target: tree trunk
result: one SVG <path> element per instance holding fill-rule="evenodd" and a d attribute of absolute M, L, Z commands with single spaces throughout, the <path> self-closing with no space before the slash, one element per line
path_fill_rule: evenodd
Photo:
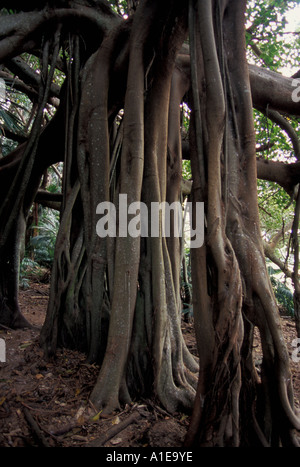
<path fill-rule="evenodd" d="M 41 135 L 37 134 L 33 135 L 28 143 L 23 143 L 13 152 L 1 160 L 0 167 L 0 193 L 2 202 L 0 206 L 0 272 L 1 276 L 0 285 L 0 324 L 14 328 L 31 326 L 22 314 L 18 303 L 20 258 L 21 253 L 24 249 L 25 237 L 25 227 L 27 218 L 39 187 L 40 181 L 46 168 L 61 160 L 61 148 L 64 138 L 61 118 L 63 113 L 61 108 L 55 117 Z M 40 117 L 37 117 L 36 128 L 40 126 Z"/>
<path fill-rule="evenodd" d="M 171 412 L 181 406 L 191 408 L 195 393 L 197 364 L 186 348 L 180 328 L 181 308 L 179 291 L 180 267 L 180 248 L 179 239 L 167 241 L 161 234 L 156 238 L 145 238 L 117 235 L 117 238 L 99 238 L 96 233 L 98 203 L 117 200 L 119 194 L 126 195 L 128 204 L 144 201 L 151 213 L 151 203 L 180 200 L 181 156 L 179 106 L 188 82 L 178 85 L 180 80 L 174 71 L 176 57 L 186 35 L 186 20 L 183 8 L 178 0 L 164 3 L 146 1 L 134 15 L 128 47 L 128 69 L 125 89 L 123 121 L 115 137 L 111 124 L 116 103 L 112 99 L 114 86 L 112 65 L 114 57 L 121 53 L 126 25 L 117 28 L 107 35 L 98 51 L 90 58 L 81 76 L 81 89 L 79 95 L 78 78 L 71 79 L 75 86 L 69 92 L 75 99 L 68 121 L 69 143 L 65 158 L 64 208 L 56 249 L 47 317 L 41 335 L 41 343 L 49 355 L 54 355 L 57 345 L 79 346 L 88 353 L 88 360 L 101 363 L 99 378 L 91 396 L 94 405 L 109 412 L 139 393 L 144 394 L 153 386 L 156 395 Z M 159 18 L 159 27 L 151 29 L 151 23 Z M 159 52 L 160 41 L 165 41 L 163 52 Z M 169 132 L 168 120 L 175 129 Z M 117 220 L 124 213 L 117 212 Z M 173 159 L 168 161 L 167 154 Z M 176 17 L 181 19 L 174 23 Z"/>
<path fill-rule="evenodd" d="M 88 361 L 98 363 L 101 369 L 90 399 L 96 407 L 110 413 L 139 396 L 154 396 L 169 412 L 194 409 L 185 446 L 234 446 L 257 445 L 272 446 L 297 444 L 293 431 L 300 423 L 295 414 L 288 352 L 283 339 L 277 305 L 267 273 L 259 223 L 256 182 L 257 167 L 251 97 L 264 107 L 265 102 L 255 80 L 268 84 L 268 102 L 282 111 L 298 111 L 293 102 L 270 90 L 275 77 L 247 66 L 245 54 L 245 0 L 190 0 L 189 4 L 178 0 L 129 2 L 130 16 L 126 22 L 112 12 L 107 1 L 83 1 L 70 7 L 16 14 L 1 22 L 0 58 L 6 59 L 35 46 L 45 23 L 50 33 L 44 40 L 38 111 L 29 142 L 0 164 L 2 202 L 0 208 L 0 308 L 2 322 L 17 326 L 22 319 L 17 304 L 19 254 L 25 219 L 33 202 L 45 169 L 56 161 L 64 161 L 61 221 L 56 246 L 47 316 L 41 334 L 41 344 L 47 356 L 53 356 L 58 346 L 65 346 L 86 352 Z M 164 215 L 159 216 L 158 235 L 152 235 L 152 218 L 148 216 L 148 235 L 130 235 L 122 230 L 122 220 L 126 218 L 126 226 L 137 220 L 126 210 L 129 206 L 152 213 L 153 203 L 175 203 L 180 200 L 182 161 L 180 106 L 182 99 L 187 99 L 192 110 L 189 135 L 193 183 L 193 222 L 196 222 L 197 203 L 205 204 L 205 243 L 201 248 L 191 248 L 194 316 L 199 362 L 188 352 L 181 331 L 180 269 L 181 243 L 172 230 L 169 239 L 163 235 Z M 67 77 L 56 116 L 40 136 L 44 106 L 48 100 L 64 28 L 68 31 Z M 259 377 L 253 361 L 254 328 L 259 330 L 264 355 Z M 98 215 L 103 216 L 103 205 L 117 217 L 107 217 L 111 231 L 98 235 Z M 284 97 L 292 81 L 284 80 Z M 289 186 L 296 180 L 290 173 Z M 125 207 L 119 195 L 126 196 Z M 185 43 L 189 31 L 189 48 Z"/>
<path fill-rule="evenodd" d="M 199 27 L 195 29 L 196 43 L 204 59 L 198 67 L 200 102 L 203 132 L 202 145 L 206 170 L 207 222 L 207 239 L 205 247 L 192 253 L 192 258 L 195 318 L 200 359 L 199 380 L 192 421 L 185 445 L 200 444 L 206 446 L 237 446 L 249 443 L 249 429 L 245 440 L 242 429 L 250 421 L 253 437 L 252 442 L 266 445 L 287 444 L 295 442 L 291 431 L 293 427 L 300 427 L 294 412 L 287 350 L 281 333 L 279 314 L 266 269 L 259 224 L 256 189 L 255 140 L 249 79 L 244 50 L 244 20 L 245 2 L 224 1 L 218 3 L 211 0 L 209 7 L 198 1 Z M 259 327 L 263 350 L 262 378 L 259 382 L 252 360 L 253 326 Z M 193 176 L 197 181 L 193 194 L 195 201 L 201 200 L 200 171 L 203 165 L 194 144 L 192 148 Z M 206 270 L 210 285 L 205 282 L 198 270 Z M 194 130 L 199 116 L 195 115 Z"/>

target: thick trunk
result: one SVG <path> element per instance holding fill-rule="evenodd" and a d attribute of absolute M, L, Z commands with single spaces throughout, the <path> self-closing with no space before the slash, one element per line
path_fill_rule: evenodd
<path fill-rule="evenodd" d="M 41 26 L 62 24 L 76 34 L 69 38 L 66 96 L 61 102 L 55 119 L 39 138 L 43 109 L 53 89 L 52 82 L 61 31 L 60 26 L 53 40 L 45 39 L 38 115 L 26 149 L 0 162 L 0 177 L 4 180 L 0 213 L 1 278 L 0 303 L 3 323 L 16 326 L 21 321 L 17 303 L 19 252 L 25 218 L 35 197 L 44 169 L 58 159 L 64 162 L 61 223 L 57 239 L 47 316 L 41 335 L 41 344 L 50 357 L 60 344 L 86 352 L 89 361 L 99 363 L 101 371 L 90 398 L 96 408 L 111 412 L 138 396 L 155 395 L 169 412 L 195 407 L 185 445 L 236 446 L 249 444 L 288 445 L 294 443 L 292 429 L 300 426 L 294 411 L 288 354 L 281 332 L 279 315 L 266 268 L 259 224 L 256 183 L 257 167 L 263 171 L 256 159 L 252 104 L 262 109 L 269 105 L 280 111 L 299 113 L 287 95 L 292 80 L 283 80 L 283 96 L 273 90 L 274 77 L 248 67 L 245 56 L 244 21 L 245 1 L 224 0 L 190 1 L 189 21 L 191 62 L 182 45 L 187 35 L 187 3 L 179 0 L 130 2 L 131 15 L 127 22 L 113 14 L 104 0 L 92 8 L 89 2 L 71 3 L 73 9 L 44 10 L 1 18 L 0 58 L 8 58 L 23 50 L 32 50 L 41 33 Z M 151 215 L 154 203 L 173 203 L 180 200 L 182 152 L 179 105 L 191 85 L 189 102 L 192 110 L 190 129 L 190 146 L 193 181 L 193 215 L 199 203 L 205 203 L 205 244 L 199 248 L 192 248 L 193 304 L 199 363 L 188 352 L 181 333 L 180 264 L 181 243 L 175 235 L 165 238 L 162 231 L 164 218 L 160 216 L 158 236 L 152 236 L 151 217 L 148 223 L 148 236 L 142 238 L 117 231 L 129 204 L 143 202 Z M 117 209 L 116 238 L 98 236 L 98 208 L 102 202 L 112 202 Z M 261 377 L 257 375 L 252 355 L 254 327 L 259 329 L 263 353 Z M 284 169 L 279 182 L 287 189 L 297 182 L 297 177 Z M 80 20 L 85 20 L 82 32 L 89 43 L 81 43 L 76 31 Z M 256 81 L 266 84 L 266 100 L 256 86 Z M 126 207 L 117 203 L 119 194 L 126 195 Z M 90 40 L 95 30 L 99 33 L 96 42 Z"/>
<path fill-rule="evenodd" d="M 195 252 L 193 263 L 194 271 L 200 266 L 206 270 L 210 280 L 210 290 L 194 272 L 193 283 L 195 289 L 201 291 L 195 295 L 194 307 L 200 359 L 199 381 L 193 416 L 186 444 L 199 443 L 205 445 L 242 445 L 245 441 L 241 429 L 249 420 L 248 403 L 252 409 L 251 415 L 257 442 L 273 445 L 280 439 L 284 445 L 294 441 L 286 427 L 299 427 L 299 422 L 294 414 L 287 349 L 282 338 L 278 311 L 266 269 L 259 225 L 259 218 L 257 205 L 255 139 L 252 114 L 252 105 L 248 73 L 244 52 L 244 41 L 243 18 L 245 2 L 239 2 L 238 6 L 231 1 L 223 3 L 220 9 L 212 1 L 210 15 L 207 7 L 206 25 L 203 25 L 204 6 L 198 2 L 200 31 L 199 38 L 203 55 L 206 85 L 205 95 L 200 94 L 204 129 L 203 145 L 207 168 L 207 243 L 203 252 Z M 256 373 L 251 362 L 252 344 L 251 334 L 245 334 L 244 329 L 253 333 L 253 325 L 258 326 L 262 338 L 263 356 L 262 382 L 258 382 Z M 213 20 L 223 35 L 214 37 L 212 31 Z M 200 153 L 193 151 L 193 169 L 197 171 L 197 159 Z M 194 188 L 195 199 L 199 198 L 199 185 Z M 258 419 L 258 414 L 263 406 L 264 417 Z M 246 397 L 248 402 L 241 405 L 240 400 Z M 279 409 L 281 425 L 276 416 Z M 276 375 L 270 370 L 276 367 Z M 243 326 L 242 315 L 246 320 Z"/>
<path fill-rule="evenodd" d="M 128 402 L 128 393 L 124 379 L 126 372 L 126 365 L 129 353 L 137 292 L 137 287 L 140 253 L 140 239 L 128 236 L 118 236 L 116 240 L 115 261 L 111 309 L 107 347 L 98 380 L 91 396 L 92 402 L 98 407 L 102 406 L 109 411 L 119 406 L 119 400 L 123 398 L 122 402 Z M 143 100 L 144 86 L 143 45 L 148 32 L 147 25 L 141 19 L 133 28 L 130 46 L 130 54 L 127 87 L 125 101 L 124 136 L 121 157 L 120 182 L 120 194 L 127 194 L 127 203 L 140 202 L 144 160 L 144 104 Z"/>
<path fill-rule="evenodd" d="M 125 52 L 129 56 L 123 121 L 117 133 L 111 130 L 112 111 L 120 100 L 120 92 L 113 102 L 113 90 L 117 84 L 114 77 L 113 58 L 122 52 L 125 26 L 115 30 L 106 37 L 98 51 L 89 61 L 82 76 L 80 104 L 77 100 L 79 89 L 74 78 L 72 92 L 75 99 L 68 122 L 68 146 L 66 150 L 63 213 L 56 249 L 49 306 L 45 324 L 41 336 L 41 341 L 49 356 L 54 353 L 57 345 L 77 346 L 80 339 L 90 361 L 99 361 L 101 368 L 91 399 L 95 406 L 110 412 L 137 393 L 147 394 L 153 385 L 156 394 L 169 410 L 175 411 L 180 405 L 191 408 L 193 401 L 197 364 L 186 348 L 180 329 L 181 307 L 179 291 L 180 269 L 180 244 L 178 238 L 167 241 L 161 234 L 156 238 L 145 238 L 117 235 L 117 238 L 99 238 L 96 234 L 96 213 L 98 204 L 107 201 L 115 202 L 120 194 L 127 196 L 127 204 L 143 201 L 151 214 L 151 202 L 179 201 L 181 173 L 180 102 L 187 88 L 187 82 L 180 73 L 174 73 L 175 59 L 185 37 L 183 8 L 178 1 L 163 5 L 148 1 L 134 16 L 129 45 Z M 162 39 L 170 41 L 162 56 L 157 55 L 157 48 Z M 162 14 L 166 18 L 155 31 L 148 26 Z M 177 16 L 181 18 L 174 30 L 174 20 Z M 164 28 L 172 32 L 170 40 L 166 34 Z M 78 132 L 78 150 L 74 137 Z M 125 213 L 117 211 L 117 220 Z"/>

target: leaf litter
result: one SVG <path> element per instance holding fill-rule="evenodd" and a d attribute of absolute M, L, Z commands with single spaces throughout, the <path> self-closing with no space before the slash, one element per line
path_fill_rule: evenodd
<path fill-rule="evenodd" d="M 46 361 L 39 345 L 39 333 L 46 314 L 47 300 L 34 300 L 31 288 L 20 291 L 20 304 L 25 317 L 36 328 L 23 330 L 0 329 L 0 338 L 5 339 L 7 352 L 6 363 L 0 363 L 0 447 L 27 447 L 35 446 L 58 447 L 80 447 L 96 445 L 122 447 L 181 447 L 188 427 L 189 417 L 179 413 L 172 416 L 166 412 L 153 401 L 138 401 L 126 406 L 122 411 L 108 416 L 95 409 L 89 400 L 90 395 L 99 373 L 99 366 L 87 364 L 85 355 L 74 350 L 58 349 L 56 357 L 53 361 Z M 48 293 L 48 284 L 34 284 L 34 289 L 44 296 Z"/>
<path fill-rule="evenodd" d="M 0 338 L 5 338 L 7 350 L 7 363 L 0 363 L 0 447 L 23 447 L 32 446 L 65 447 L 103 446 L 112 447 L 181 447 L 189 425 L 190 418 L 189 414 L 179 413 L 171 415 L 153 400 L 138 401 L 125 407 L 122 411 L 108 416 L 95 409 L 88 399 L 98 376 L 99 366 L 87 364 L 85 355 L 73 350 L 59 349 L 54 361 L 49 362 L 44 359 L 43 352 L 39 345 L 39 333 L 45 317 L 47 300 L 33 300 L 31 288 L 20 292 L 20 302 L 24 315 L 36 328 L 16 331 L 6 329 L 0 330 Z M 291 344 L 297 338 L 293 318 L 282 317 L 283 331 L 291 358 L 295 349 Z M 295 405 L 300 409 L 300 364 L 291 360 L 291 368 L 295 394 Z M 183 333 L 188 347 L 192 353 L 196 354 L 196 344 L 192 323 L 183 322 Z M 259 374 L 261 362 L 261 350 L 258 333 L 256 333 L 254 356 L 257 369 Z M 35 289 L 42 289 L 38 292 L 44 296 L 48 293 L 48 284 L 34 284 Z"/>

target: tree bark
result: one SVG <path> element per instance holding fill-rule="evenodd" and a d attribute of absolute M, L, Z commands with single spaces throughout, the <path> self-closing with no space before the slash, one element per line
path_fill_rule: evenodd
<path fill-rule="evenodd" d="M 90 399 L 97 408 L 110 413 L 139 396 L 155 396 L 169 412 L 194 408 L 186 446 L 294 445 L 293 429 L 300 427 L 294 408 L 288 353 L 282 335 L 278 310 L 267 272 L 259 223 L 256 181 L 258 172 L 266 169 L 256 158 L 253 106 L 299 115 L 299 108 L 291 99 L 291 79 L 280 79 L 283 88 L 277 90 L 278 75 L 258 71 L 246 63 L 244 29 L 246 0 L 190 1 L 188 14 L 187 3 L 179 0 L 131 2 L 131 17 L 125 21 L 110 10 L 108 1 L 83 2 L 70 2 L 66 8 L 42 8 L 33 2 L 35 10 L 1 18 L 0 60 L 8 60 L 39 45 L 46 26 L 49 33 L 44 41 L 42 78 L 39 82 L 40 97 L 37 116 L 29 141 L 0 163 L 2 201 L 0 208 L 0 298 L 3 322 L 15 325 L 22 319 L 17 304 L 19 251 L 25 218 L 36 196 L 44 170 L 58 160 L 64 162 L 61 222 L 57 239 L 47 315 L 41 334 L 41 344 L 49 358 L 53 356 L 58 346 L 67 346 L 87 353 L 87 361 L 100 363 L 100 372 Z M 116 203 L 120 194 L 127 195 L 127 204 L 143 202 L 151 213 L 152 203 L 175 202 L 180 199 L 182 152 L 179 103 L 186 99 L 191 107 L 190 144 L 193 182 L 192 195 L 194 214 L 198 203 L 205 203 L 205 244 L 192 250 L 193 305 L 199 362 L 188 352 L 181 332 L 180 269 L 181 242 L 173 235 L 167 239 L 163 235 L 163 215 L 160 219 L 158 236 L 132 237 L 118 231 L 116 238 L 97 236 L 98 205 L 102 202 Z M 67 76 L 56 117 L 40 135 L 43 109 L 54 91 L 52 83 L 55 65 L 65 31 L 69 31 Z M 253 359 L 254 327 L 259 329 L 263 353 L 261 376 L 257 374 Z M 278 165 L 277 178 L 286 189 L 293 188 L 297 180 L 297 172 Z M 189 29 L 190 57 L 184 43 Z M 118 222 L 124 213 L 119 207 L 116 212 Z M 260 87 L 266 87 L 263 97 Z"/>
<path fill-rule="evenodd" d="M 257 441 L 272 445 L 280 437 L 282 444 L 294 443 L 293 435 L 289 435 L 289 429 L 300 427 L 293 405 L 287 349 L 281 336 L 279 314 L 266 269 L 261 237 L 257 204 L 255 139 L 249 78 L 244 51 L 243 17 L 245 9 L 245 2 L 223 1 L 219 6 L 213 1 L 208 8 L 198 1 L 199 34 L 205 73 L 204 78 L 198 66 L 199 82 L 206 80 L 205 94 L 200 92 L 203 127 L 203 145 L 207 169 L 207 241 L 202 253 L 196 251 L 193 260 L 193 269 L 198 271 L 200 266 L 209 274 L 210 288 L 194 272 L 193 285 L 196 290 L 194 307 L 200 359 L 199 381 L 192 420 L 185 445 L 199 444 L 206 446 L 242 445 L 246 442 L 241 427 L 247 424 L 251 416 Z M 262 339 L 263 353 L 262 380 L 258 383 L 251 356 L 253 326 L 258 326 Z M 193 195 L 199 200 L 199 169 Z M 199 152 L 194 150 L 193 155 L 195 171 L 198 167 Z M 249 413 L 245 404 L 240 405 L 240 400 L 247 400 L 251 409 Z M 217 24 L 216 31 L 223 32 L 219 35 L 213 33 L 213 24 Z M 281 419 L 279 424 L 276 414 L 279 408 Z M 277 369 L 275 376 L 271 371 L 272 366 Z M 261 409 L 265 417 L 259 417 Z M 218 390 L 218 381 L 223 387 Z"/>

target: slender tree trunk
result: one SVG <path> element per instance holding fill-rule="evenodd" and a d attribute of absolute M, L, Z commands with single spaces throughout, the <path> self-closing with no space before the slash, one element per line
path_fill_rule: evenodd
<path fill-rule="evenodd" d="M 48 166 L 48 161 L 56 158 L 49 147 L 49 142 L 47 134 L 51 137 L 55 125 L 51 125 L 50 131 L 46 131 L 40 139 L 40 132 L 44 107 L 48 99 L 60 40 L 60 32 L 56 31 L 52 41 L 46 41 L 44 49 L 45 58 L 39 95 L 39 102 L 40 106 L 28 142 L 21 145 L 11 154 L 4 159 L 0 167 L 1 194 L 0 217 L 0 272 L 1 276 L 0 287 L 0 323 L 12 327 L 26 327 L 30 326 L 22 314 L 18 304 L 19 286 L 20 254 L 24 247 L 25 239 L 25 229 L 27 217 L 34 200 L 43 173 Z M 53 53 L 53 58 L 49 60 L 50 47 Z M 42 158 L 38 158 L 39 150 L 44 153 Z M 48 70 L 48 61 L 52 62 Z M 58 142 L 60 134 L 58 133 Z"/>

